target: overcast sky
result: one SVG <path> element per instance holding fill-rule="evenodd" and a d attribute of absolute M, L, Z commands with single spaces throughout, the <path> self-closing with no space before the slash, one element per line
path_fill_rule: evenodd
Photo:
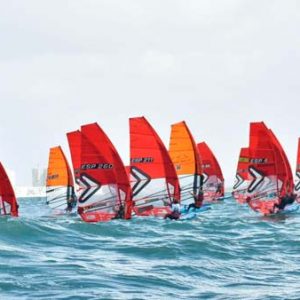
<path fill-rule="evenodd" d="M 185 119 L 197 141 L 206 140 L 218 158 L 229 186 L 233 184 L 239 149 L 248 144 L 249 121 L 264 121 L 275 132 L 287 153 L 294 172 L 297 142 L 300 131 L 300 1 L 252 0 L 206 0 L 158 1 L 98 0 L 25 0 L 0 0 L 0 121 L 0 159 L 6 168 L 16 172 L 17 185 L 31 184 L 31 169 L 36 166 L 47 167 L 49 147 L 61 144 L 69 157 L 65 132 L 74 130 L 87 123 L 98 122 L 109 136 L 119 151 L 125 163 L 128 164 L 129 138 L 128 117 L 145 115 L 168 146 L 171 124 Z"/>

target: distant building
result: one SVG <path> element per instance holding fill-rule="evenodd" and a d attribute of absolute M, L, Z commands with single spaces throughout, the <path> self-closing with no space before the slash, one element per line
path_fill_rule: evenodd
<path fill-rule="evenodd" d="M 44 168 L 41 173 L 40 178 L 40 186 L 45 186 L 46 184 L 47 170 L 48 169 Z"/>
<path fill-rule="evenodd" d="M 16 197 L 21 198 L 26 198 L 41 197 L 45 197 L 46 195 L 46 190 L 45 186 L 33 187 L 22 186 L 18 186 L 14 188 L 16 196 Z"/>
<path fill-rule="evenodd" d="M 43 168 L 45 169 L 34 168 L 33 170 L 32 168 L 32 185 L 33 187 L 37 187 L 44 186 L 46 182 L 47 169 Z"/>
<path fill-rule="evenodd" d="M 32 186 L 35 187 L 39 186 L 39 170 L 37 168 L 33 168 L 35 169 L 32 169 Z"/>

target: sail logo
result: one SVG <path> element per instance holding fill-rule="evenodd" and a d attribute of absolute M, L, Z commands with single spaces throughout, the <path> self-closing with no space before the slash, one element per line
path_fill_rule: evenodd
<path fill-rule="evenodd" d="M 91 164 L 93 163 L 89 163 L 81 165 L 81 169 L 84 170 L 101 169 L 111 169 L 113 168 L 113 164 L 107 163 L 97 163 Z"/>
<path fill-rule="evenodd" d="M 78 181 L 79 184 L 82 189 L 82 192 L 79 197 L 78 200 L 79 203 L 83 203 L 87 201 L 89 199 L 101 188 L 101 184 L 93 178 L 89 176 L 86 174 L 82 174 Z"/>
<path fill-rule="evenodd" d="M 207 163 L 208 164 L 202 164 L 202 168 L 205 169 L 211 168 L 211 165 Z"/>
<path fill-rule="evenodd" d="M 234 188 L 234 190 L 238 188 L 244 181 L 243 177 L 239 174 L 237 172 L 234 185 L 233 190 Z"/>
<path fill-rule="evenodd" d="M 152 163 L 154 161 L 153 157 L 139 157 L 137 158 L 133 158 L 131 159 L 131 163 Z"/>
<path fill-rule="evenodd" d="M 264 164 L 268 162 L 268 159 L 266 158 L 251 158 L 250 161 L 250 163 L 259 164 Z"/>
<path fill-rule="evenodd" d="M 134 197 L 138 194 L 150 183 L 151 179 L 151 177 L 147 174 L 141 170 L 136 167 L 131 166 L 131 175 L 134 177 L 135 181 L 134 185 L 132 187 L 133 197 Z"/>
<path fill-rule="evenodd" d="M 208 180 L 209 176 L 205 173 L 201 174 L 203 175 L 203 184 L 205 184 Z"/>
<path fill-rule="evenodd" d="M 265 177 L 264 178 L 264 174 L 263 174 L 257 170 L 253 167 L 249 167 L 249 172 L 253 179 L 251 183 L 248 188 L 248 192 L 251 193 L 262 183 Z"/>

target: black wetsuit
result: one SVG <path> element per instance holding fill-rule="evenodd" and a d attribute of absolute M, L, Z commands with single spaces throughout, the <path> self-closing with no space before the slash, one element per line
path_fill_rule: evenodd
<path fill-rule="evenodd" d="M 221 194 L 222 192 L 222 186 L 220 185 L 217 186 L 216 194 Z"/>
<path fill-rule="evenodd" d="M 168 218 L 172 220 L 176 220 L 180 218 L 180 212 L 176 211 L 173 211 L 173 212 L 166 215 L 165 216 L 164 218 L 166 219 Z"/>
<path fill-rule="evenodd" d="M 68 198 L 67 205 L 66 211 L 67 211 L 71 212 L 72 210 L 76 205 L 77 199 L 76 201 L 76 197 L 74 194 L 73 197 L 69 199 Z"/>
<path fill-rule="evenodd" d="M 116 212 L 116 216 L 112 219 L 123 219 L 124 217 L 125 209 L 124 211 L 124 207 L 125 206 L 121 205 L 117 213 Z"/>
<path fill-rule="evenodd" d="M 290 196 L 286 195 L 287 196 L 282 197 L 280 202 L 279 204 L 275 204 L 275 208 L 276 207 L 281 210 L 283 210 L 284 209 L 286 205 L 292 204 L 295 200 L 295 197 L 294 196 Z"/>
<path fill-rule="evenodd" d="M 72 212 L 73 207 L 73 203 L 71 202 L 67 202 L 67 206 L 66 210 L 70 212 L 71 210 Z"/>
<path fill-rule="evenodd" d="M 177 220 L 179 219 L 181 214 L 180 211 L 180 205 L 177 203 L 173 203 L 171 206 L 172 212 L 168 214 L 165 215 L 164 219 L 167 219 L 168 218 L 172 220 Z"/>
<path fill-rule="evenodd" d="M 191 203 L 191 205 L 190 203 L 187 209 L 189 211 L 192 207 L 193 209 L 197 209 L 201 208 L 202 204 L 200 206 L 196 206 L 196 204 L 195 203 Z"/>

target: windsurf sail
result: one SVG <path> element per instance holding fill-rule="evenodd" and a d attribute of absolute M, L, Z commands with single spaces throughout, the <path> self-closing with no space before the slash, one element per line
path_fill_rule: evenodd
<path fill-rule="evenodd" d="M 269 132 L 273 141 L 276 146 L 275 148 L 279 150 L 280 154 L 279 156 L 278 154 L 278 160 L 279 158 L 281 162 L 283 162 L 285 170 L 284 177 L 283 176 L 284 179 L 282 188 L 280 192 L 281 196 L 292 193 L 294 189 L 294 184 L 292 170 L 286 154 L 281 144 L 271 129 L 269 129 Z"/>
<path fill-rule="evenodd" d="M 205 142 L 197 143 L 198 150 L 201 157 L 203 174 L 203 186 L 204 200 L 208 201 L 212 201 L 224 196 L 224 178 L 219 164 L 213 152 Z"/>
<path fill-rule="evenodd" d="M 18 206 L 14 191 L 10 181 L 3 166 L 1 162 L 0 163 L 0 215 L 10 215 L 16 217 L 18 216 Z"/>
<path fill-rule="evenodd" d="M 241 148 L 239 156 L 237 168 L 233 190 L 232 194 L 236 201 L 240 203 L 244 203 L 246 202 L 247 194 L 247 189 L 250 184 L 251 180 L 250 175 L 248 169 L 250 163 L 250 159 L 249 148 Z"/>
<path fill-rule="evenodd" d="M 131 194 L 131 190 L 127 174 L 125 168 L 119 155 L 115 148 L 107 136 L 97 123 L 81 126 L 81 143 L 79 176 L 78 181 L 80 185 L 80 192 L 78 200 L 78 211 L 83 220 L 87 222 L 97 222 L 108 221 L 114 218 L 119 217 L 126 219 L 131 218 L 132 203 Z"/>
<path fill-rule="evenodd" d="M 184 204 L 189 204 L 193 202 L 194 197 L 198 197 L 202 190 L 203 182 L 202 169 L 202 165 L 200 155 L 193 137 L 188 127 L 184 121 L 171 125 L 171 132 L 169 152 L 171 158 L 178 176 L 180 185 L 181 193 L 181 202 Z"/>
<path fill-rule="evenodd" d="M 274 155 L 275 173 L 277 180 L 277 187 L 279 196 L 283 195 L 287 192 L 291 191 L 290 188 L 291 184 L 293 187 L 293 182 L 291 182 L 291 172 L 290 168 L 289 163 L 283 150 L 279 142 L 271 130 L 267 128 L 263 122 L 250 123 L 250 149 L 268 149 L 269 151 L 273 151 Z"/>
<path fill-rule="evenodd" d="M 66 158 L 61 147 L 57 146 L 50 149 L 48 167 L 47 171 L 46 192 L 46 202 L 50 208 L 57 210 L 70 211 L 76 206 L 76 199 L 74 191 L 74 183 L 72 173 Z"/>
<path fill-rule="evenodd" d="M 160 138 L 148 121 L 143 117 L 130 118 L 129 122 L 130 126 L 130 179 L 135 206 L 133 211 L 138 215 L 163 215 L 170 212 L 170 205 L 174 198 L 180 200 L 180 191 L 178 178 L 173 164 L 168 152 Z"/>
<path fill-rule="evenodd" d="M 296 170 L 296 176 L 295 187 L 295 191 L 297 195 L 298 200 L 300 196 L 300 138 L 298 138 L 298 146 L 297 153 Z"/>
<path fill-rule="evenodd" d="M 81 156 L 81 133 L 78 129 L 77 131 L 75 131 L 67 133 L 67 137 L 70 151 L 74 174 L 76 184 L 80 174 Z"/>
<path fill-rule="evenodd" d="M 274 206 L 280 202 L 280 198 L 287 193 L 293 183 L 290 180 L 289 163 L 283 150 L 277 139 L 271 130 L 267 128 L 263 122 L 250 123 L 250 134 L 249 153 L 250 159 L 248 169 L 251 181 L 247 189 L 248 203 L 251 208 L 264 214 L 268 214 L 273 212 Z"/>

